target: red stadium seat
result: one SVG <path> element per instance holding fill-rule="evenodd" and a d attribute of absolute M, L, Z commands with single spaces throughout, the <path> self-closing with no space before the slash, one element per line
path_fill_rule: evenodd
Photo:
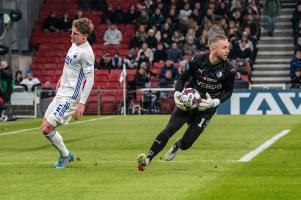
<path fill-rule="evenodd" d="M 119 79 L 121 74 L 121 70 L 111 70 L 109 76 L 109 81 L 119 81 Z"/>
<path fill-rule="evenodd" d="M 44 64 L 44 69 L 57 69 L 57 64 L 55 63 L 48 63 Z"/>

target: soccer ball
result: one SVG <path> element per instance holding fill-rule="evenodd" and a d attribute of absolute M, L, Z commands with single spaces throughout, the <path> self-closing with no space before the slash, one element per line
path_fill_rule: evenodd
<path fill-rule="evenodd" d="M 181 93 L 182 95 L 180 99 L 181 102 L 184 103 L 185 106 L 187 110 L 192 110 L 196 108 L 201 101 L 201 97 L 199 93 L 196 89 L 192 88 L 185 88 Z"/>

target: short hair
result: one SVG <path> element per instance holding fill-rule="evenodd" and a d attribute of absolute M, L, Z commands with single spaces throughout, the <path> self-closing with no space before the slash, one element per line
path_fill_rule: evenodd
<path fill-rule="evenodd" d="M 77 29 L 81 34 L 85 34 L 90 35 L 91 31 L 92 32 L 94 28 L 94 26 L 91 20 L 87 18 L 79 18 L 81 19 L 74 20 L 72 23 L 73 26 L 77 28 Z"/>
<path fill-rule="evenodd" d="M 218 42 L 216 41 L 224 40 L 228 40 L 228 38 L 224 35 L 219 34 L 215 34 L 215 35 L 210 38 L 209 39 L 208 44 L 209 48 L 212 44 Z"/>

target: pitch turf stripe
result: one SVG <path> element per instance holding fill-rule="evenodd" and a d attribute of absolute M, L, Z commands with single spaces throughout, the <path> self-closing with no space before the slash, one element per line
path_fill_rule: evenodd
<path fill-rule="evenodd" d="M 254 150 L 250 152 L 244 156 L 238 161 L 240 162 L 247 162 L 251 160 L 260 153 L 266 149 L 270 146 L 275 142 L 290 132 L 290 130 L 284 130 L 278 134 L 265 142 Z"/>
<path fill-rule="evenodd" d="M 177 163 L 181 164 L 184 163 L 236 163 L 239 161 L 235 160 L 190 160 L 168 161 L 162 160 L 160 161 L 152 161 L 152 163 L 164 163 L 162 164 Z M 110 163 L 119 164 L 117 163 L 122 164 L 130 163 L 135 164 L 138 162 L 135 160 L 104 160 L 100 161 L 75 161 L 75 163 L 92 164 L 94 165 L 99 164 L 112 164 Z M 36 162 L 0 162 L 0 166 L 3 165 L 44 165 L 52 164 L 56 161 L 38 161 Z"/>
<path fill-rule="evenodd" d="M 66 125 L 66 126 L 75 124 L 79 124 L 88 122 L 100 120 L 109 119 L 116 117 L 118 116 L 108 116 L 110 117 L 105 117 L 97 118 L 86 120 L 74 122 L 71 123 Z M 11 135 L 19 133 L 31 131 L 40 129 L 40 127 L 35 127 L 37 128 L 24 129 L 16 131 L 7 132 L 3 133 L 0 133 L 0 136 L 9 135 Z"/>

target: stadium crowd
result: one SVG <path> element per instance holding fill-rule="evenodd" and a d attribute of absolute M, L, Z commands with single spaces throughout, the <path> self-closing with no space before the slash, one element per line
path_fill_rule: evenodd
<path fill-rule="evenodd" d="M 106 23 L 110 24 L 103 37 L 104 46 L 110 44 L 117 45 L 122 42 L 122 31 L 118 30 L 118 24 L 135 24 L 137 28 L 130 41 L 128 54 L 124 57 L 120 56 L 117 48 L 114 55 L 104 52 L 102 56 L 98 58 L 96 68 L 99 69 L 120 69 L 124 62 L 128 69 L 137 69 L 137 74 L 139 74 L 139 69 L 144 68 L 145 76 L 150 78 L 144 80 L 149 80 L 153 77 L 157 80 L 166 76 L 161 72 L 157 74 L 153 73 L 153 65 L 164 66 L 171 62 L 180 74 L 183 66 L 179 65 L 197 53 L 204 53 L 208 52 L 207 38 L 210 32 L 218 30 L 228 36 L 232 44 L 232 48 L 229 57 L 238 70 L 236 81 L 251 81 L 252 66 L 256 59 L 257 47 L 257 43 L 260 38 L 260 28 L 259 21 L 262 14 L 264 2 L 252 0 L 236 0 L 232 1 L 224 0 L 211 0 L 195 1 L 184 0 L 180 1 L 174 0 L 167 1 L 157 0 L 144 0 L 130 5 L 128 11 L 124 11 L 120 5 L 115 7 L 104 0 L 98 1 L 92 1 L 79 0 L 80 9 L 73 18 L 69 17 L 67 12 L 62 16 L 57 17 L 53 10 L 46 19 L 43 25 L 43 31 L 66 31 L 70 30 L 72 19 L 76 19 L 82 17 L 82 10 L 98 10 L 102 12 L 101 23 Z M 177 76 L 172 76 L 173 81 L 177 79 Z M 96 35 L 95 41 L 99 39 Z"/>
<path fill-rule="evenodd" d="M 293 13 L 292 22 L 293 33 L 295 49 L 294 55 L 292 57 L 290 65 L 290 69 L 291 87 L 294 88 L 301 88 L 301 1 L 299 0 Z"/>

